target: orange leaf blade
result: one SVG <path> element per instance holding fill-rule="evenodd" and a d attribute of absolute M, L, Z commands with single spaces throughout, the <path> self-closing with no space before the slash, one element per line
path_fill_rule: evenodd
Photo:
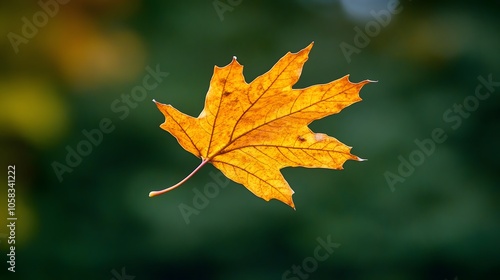
<path fill-rule="evenodd" d="M 265 200 L 276 199 L 294 208 L 292 197 L 294 192 L 281 174 L 280 169 L 287 167 L 298 167 L 340 169 L 347 160 L 363 160 L 350 153 L 351 148 L 336 139 L 325 134 L 311 132 L 308 125 L 313 121 L 339 112 L 346 107 L 361 100 L 359 93 L 362 87 L 371 81 L 367 80 L 357 83 L 350 82 L 348 75 L 329 83 L 311 86 L 304 89 L 291 88 L 298 80 L 313 44 L 312 44 L 297 53 L 288 53 L 283 57 L 266 73 L 258 77 L 250 83 L 246 83 L 243 74 L 243 66 L 234 58 L 226 67 L 215 67 L 203 110 L 197 118 L 184 115 L 171 106 L 157 103 L 158 107 L 165 117 L 165 121 L 160 127 L 172 134 L 183 148 L 204 160 L 209 161 L 227 177 L 235 182 L 240 183 L 257 196 Z"/>

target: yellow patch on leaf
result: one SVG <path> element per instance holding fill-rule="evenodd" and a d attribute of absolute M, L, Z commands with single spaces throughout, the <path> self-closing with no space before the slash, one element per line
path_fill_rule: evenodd
<path fill-rule="evenodd" d="M 234 57 L 231 63 L 224 67 L 215 67 L 203 110 L 197 118 L 186 115 L 171 106 L 156 102 L 157 107 L 165 115 L 165 121 L 160 127 L 173 135 L 184 149 L 202 159 L 202 163 L 187 177 L 176 185 L 161 191 L 150 192 L 150 196 L 162 194 L 182 184 L 206 163 L 210 162 L 228 178 L 243 185 L 257 196 L 267 201 L 274 199 L 280 200 L 295 209 L 292 197 L 293 191 L 280 172 L 283 167 L 299 167 L 341 169 L 346 160 L 363 160 L 349 152 L 351 148 L 336 139 L 325 134 L 311 132 L 308 126 L 312 121 L 340 112 L 344 108 L 361 100 L 359 92 L 363 86 L 371 81 L 367 80 L 357 83 L 350 83 L 348 75 L 326 84 L 313 85 L 304 89 L 291 89 L 298 80 L 313 43 L 297 53 L 288 53 L 283 57 L 266 73 L 258 77 L 250 83 L 246 83 L 243 74 L 243 67 Z"/>

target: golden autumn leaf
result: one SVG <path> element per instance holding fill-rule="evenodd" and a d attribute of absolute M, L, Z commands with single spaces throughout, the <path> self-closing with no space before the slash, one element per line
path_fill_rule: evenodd
<path fill-rule="evenodd" d="M 369 80 L 358 83 L 350 83 L 348 75 L 326 84 L 315 85 L 302 89 L 291 89 L 298 80 L 313 43 L 297 53 L 288 53 L 283 57 L 266 73 L 258 77 L 250 83 L 246 83 L 243 74 L 243 67 L 234 56 L 231 63 L 224 67 L 215 67 L 203 110 L 197 118 L 186 115 L 171 106 L 154 101 L 165 117 L 165 121 L 160 127 L 173 135 L 184 149 L 202 159 L 202 163 L 188 176 L 177 184 L 164 190 L 151 192 L 149 196 L 156 196 L 177 187 L 188 179 L 204 165 L 210 162 L 228 178 L 243 185 L 257 196 L 267 201 L 274 199 L 280 200 L 295 209 L 292 197 L 293 191 L 280 172 L 283 167 L 299 167 L 341 169 L 346 160 L 363 160 L 349 152 L 351 148 L 336 139 L 325 134 L 312 132 L 307 125 L 313 121 L 337 113 L 346 107 L 361 100 L 359 91 Z"/>

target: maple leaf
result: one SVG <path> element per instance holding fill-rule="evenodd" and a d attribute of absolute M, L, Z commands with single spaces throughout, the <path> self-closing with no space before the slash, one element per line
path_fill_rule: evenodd
<path fill-rule="evenodd" d="M 367 80 L 357 83 L 351 83 L 347 75 L 337 80 L 324 84 L 315 85 L 302 89 L 291 89 L 298 80 L 313 44 L 312 44 L 297 53 L 288 53 L 283 57 L 266 73 L 258 77 L 250 83 L 246 83 L 243 74 L 243 67 L 234 57 L 230 64 L 224 67 L 215 66 L 203 110 L 197 118 L 186 115 L 171 106 L 154 101 L 165 117 L 165 122 L 159 126 L 173 135 L 184 149 L 202 159 L 202 163 L 189 175 L 177 184 L 164 190 L 151 192 L 150 197 L 170 191 L 185 182 L 205 164 L 210 162 L 228 178 L 243 185 L 257 196 L 267 201 L 274 199 L 280 200 L 295 209 L 292 197 L 293 191 L 280 172 L 283 167 L 297 167 L 341 169 L 346 160 L 354 160 L 361 161 L 362 159 L 350 153 L 351 148 L 336 139 L 325 134 L 311 132 L 308 126 L 312 121 L 337 113 L 346 107 L 361 100 L 358 93 L 362 87 L 371 81 Z"/>

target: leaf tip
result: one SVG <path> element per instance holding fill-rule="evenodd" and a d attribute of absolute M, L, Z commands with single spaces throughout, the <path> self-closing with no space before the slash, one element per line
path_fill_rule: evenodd
<path fill-rule="evenodd" d="M 309 45 L 302 50 L 302 51 L 306 51 L 308 54 L 312 48 L 314 44 L 314 41 L 312 41 Z"/>
<path fill-rule="evenodd" d="M 276 199 L 289 206 L 294 210 L 296 210 L 296 209 L 292 196 L 294 193 L 293 189 L 292 191 L 291 189 L 291 194 L 287 195 L 285 195 L 282 197 L 274 197 L 272 198 Z M 267 201 L 271 200 L 268 198 L 267 198 L 263 198 Z"/>
<path fill-rule="evenodd" d="M 290 197 L 289 201 L 286 202 L 287 206 L 288 204 L 295 212 L 296 208 L 292 198 Z"/>

